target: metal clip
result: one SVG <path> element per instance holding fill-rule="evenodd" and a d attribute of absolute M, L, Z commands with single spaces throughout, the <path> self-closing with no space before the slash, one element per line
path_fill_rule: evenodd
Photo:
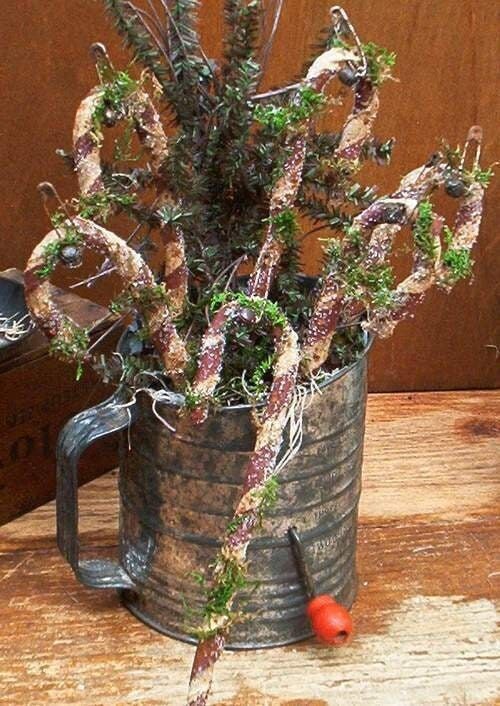
<path fill-rule="evenodd" d="M 334 25 L 333 29 L 339 38 L 346 33 L 342 25 L 343 23 L 353 38 L 361 60 L 361 65 L 356 66 L 349 62 L 348 64 L 350 68 L 356 71 L 356 75 L 360 78 L 365 77 L 367 73 L 368 67 L 366 56 L 359 37 L 345 10 L 340 6 L 336 5 L 331 8 L 330 12 Z"/>

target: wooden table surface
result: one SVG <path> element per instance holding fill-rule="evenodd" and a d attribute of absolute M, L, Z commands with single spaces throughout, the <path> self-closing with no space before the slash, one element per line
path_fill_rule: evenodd
<path fill-rule="evenodd" d="M 497 392 L 373 395 L 369 401 L 359 548 L 360 593 L 354 610 L 357 637 L 349 647 L 334 651 L 309 641 L 292 647 L 251 653 L 226 653 L 217 667 L 213 706 L 452 706 L 500 704 L 500 642 L 496 626 L 500 590 L 499 533 L 500 400 Z M 81 587 L 59 555 L 54 542 L 54 507 L 51 503 L 0 529 L 0 704 L 11 706 L 121 706 L 126 704 L 182 706 L 193 648 L 158 635 L 137 621 L 121 606 L 114 591 L 97 592 Z M 108 553 L 115 542 L 115 473 L 87 485 L 81 493 L 84 544 Z"/>

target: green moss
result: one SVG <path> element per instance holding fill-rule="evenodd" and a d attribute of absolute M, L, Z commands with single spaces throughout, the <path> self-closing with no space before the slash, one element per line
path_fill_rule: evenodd
<path fill-rule="evenodd" d="M 186 383 L 184 391 L 184 396 L 185 400 L 184 403 L 184 407 L 188 410 L 193 410 L 206 401 L 204 397 L 199 393 L 195 392 L 192 388 L 190 383 Z"/>
<path fill-rule="evenodd" d="M 272 224 L 275 234 L 284 244 L 289 245 L 293 244 L 296 236 L 300 229 L 298 224 L 297 217 L 294 211 L 288 208 L 273 216 L 265 220 Z"/>
<path fill-rule="evenodd" d="M 347 298 L 362 301 L 369 299 L 375 308 L 391 308 L 394 296 L 394 275 L 391 267 L 384 264 L 374 266 L 370 268 L 364 268 L 360 264 L 353 262 L 348 266 L 343 274 L 344 283 L 344 287 Z"/>
<path fill-rule="evenodd" d="M 228 606 L 235 593 L 247 586 L 246 571 L 234 559 L 227 559 L 216 578 L 215 585 L 208 591 L 205 605 L 203 611 L 203 615 L 208 621 L 214 616 L 224 616 L 231 615 Z"/>
<path fill-rule="evenodd" d="M 329 48 L 339 48 L 351 51 L 353 50 L 353 47 L 348 45 L 344 40 L 337 36 L 334 36 L 329 43 Z"/>
<path fill-rule="evenodd" d="M 434 219 L 434 215 L 431 202 L 428 199 L 419 204 L 418 208 L 417 215 L 413 229 L 413 236 L 415 244 L 426 257 L 431 260 L 436 256 L 436 245 L 432 230 Z"/>
<path fill-rule="evenodd" d="M 367 77 L 375 86 L 379 86 L 386 80 L 391 77 L 391 71 L 396 62 L 396 54 L 372 42 L 361 45 L 367 60 L 368 67 L 367 72 Z"/>
<path fill-rule="evenodd" d="M 483 171 L 479 166 L 477 166 L 470 171 L 466 171 L 464 174 L 465 181 L 469 183 L 477 183 L 486 188 L 489 186 L 490 182 L 494 175 L 494 173 L 491 167 Z"/>
<path fill-rule="evenodd" d="M 278 501 L 280 485 L 278 478 L 275 476 L 270 476 L 266 481 L 260 493 L 260 513 L 263 515 L 274 507 Z"/>
<path fill-rule="evenodd" d="M 168 295 L 163 282 L 152 286 L 148 286 L 140 289 L 129 289 L 121 294 L 108 305 L 111 312 L 115 314 L 120 314 L 131 309 L 137 309 L 141 311 L 146 311 L 162 304 L 168 304 L 169 300 Z"/>
<path fill-rule="evenodd" d="M 110 191 L 102 191 L 86 196 L 82 196 L 77 200 L 76 208 L 80 216 L 83 218 L 91 220 L 99 218 L 105 222 L 115 209 L 127 210 L 136 203 L 136 197 L 132 194 L 124 194 L 114 193 Z"/>
<path fill-rule="evenodd" d="M 110 81 L 102 84 L 102 93 L 100 99 L 96 105 L 92 114 L 92 119 L 97 141 L 100 142 L 102 138 L 102 130 L 105 120 L 105 115 L 107 110 L 115 111 L 119 116 L 123 111 L 123 106 L 125 99 L 137 89 L 138 84 L 126 71 L 118 71 Z"/>
<path fill-rule="evenodd" d="M 62 250 L 68 246 L 78 246 L 82 244 L 84 239 L 82 235 L 70 223 L 61 223 L 60 214 L 55 214 L 52 219 L 53 224 L 61 234 L 58 239 L 49 243 L 44 247 L 42 255 L 43 263 L 36 274 L 41 278 L 49 278 L 54 271 L 59 261 Z"/>
<path fill-rule="evenodd" d="M 283 327 L 286 325 L 287 321 L 285 316 L 279 307 L 276 303 L 265 299 L 251 297 L 241 292 L 225 292 L 214 295 L 211 300 L 209 309 L 213 312 L 217 311 L 222 305 L 234 301 L 238 302 L 243 307 L 249 309 L 255 313 L 259 318 L 264 317 L 272 324 L 276 326 Z"/>
<path fill-rule="evenodd" d="M 367 61 L 367 77 L 375 86 L 379 86 L 386 80 L 391 77 L 391 69 L 395 66 L 397 57 L 395 53 L 372 42 L 361 44 Z M 357 48 L 350 45 L 340 38 L 336 37 L 330 42 L 330 48 L 341 48 L 350 51 L 356 52 Z"/>
<path fill-rule="evenodd" d="M 78 326 L 68 319 L 66 319 L 63 324 L 61 332 L 52 338 L 49 345 L 49 353 L 63 360 L 70 361 L 77 361 L 77 366 L 76 379 L 80 380 L 83 373 L 83 362 L 90 343 L 89 330 Z"/>
<path fill-rule="evenodd" d="M 252 374 L 249 381 L 249 389 L 251 393 L 257 397 L 264 395 L 267 390 L 267 385 L 265 381 L 265 377 L 272 369 L 276 356 L 273 354 L 268 354 L 263 360 L 259 361 Z"/>
<path fill-rule="evenodd" d="M 226 532 L 229 535 L 233 534 L 240 528 L 244 521 L 247 515 L 243 514 L 237 516 L 227 525 Z"/>
<path fill-rule="evenodd" d="M 454 233 L 447 227 L 444 228 L 444 240 L 447 246 L 442 258 L 443 263 L 448 270 L 444 283 L 446 285 L 451 286 L 460 280 L 469 278 L 472 273 L 474 262 L 471 257 L 470 251 L 466 248 L 459 248 L 453 247 Z"/>
<path fill-rule="evenodd" d="M 263 487 L 254 491 L 254 503 L 256 504 L 259 523 L 261 526 L 266 515 L 276 504 L 278 500 L 280 486 L 278 478 L 275 475 L 268 478 Z M 242 525 L 250 513 L 245 513 L 234 518 L 227 526 L 227 534 L 234 534 Z"/>
<path fill-rule="evenodd" d="M 316 91 L 309 86 L 301 86 L 298 91 L 294 102 L 290 105 L 286 106 L 264 105 L 257 105 L 254 110 L 254 119 L 274 134 L 278 134 L 287 129 L 292 128 L 309 119 L 325 104 L 326 100 L 325 96 L 320 92 Z"/>

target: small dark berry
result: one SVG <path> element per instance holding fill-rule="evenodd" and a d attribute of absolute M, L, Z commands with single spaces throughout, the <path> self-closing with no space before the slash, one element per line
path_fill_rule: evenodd
<path fill-rule="evenodd" d="M 399 224 L 404 223 L 406 215 L 406 207 L 402 204 L 389 204 L 385 207 L 384 205 L 383 218 L 382 222 L 389 224 Z"/>
<path fill-rule="evenodd" d="M 256 314 L 255 313 L 252 309 L 244 307 L 240 312 L 240 319 L 247 323 L 251 323 L 255 322 L 256 318 Z"/>
<path fill-rule="evenodd" d="M 341 82 L 345 85 L 350 87 L 355 85 L 359 80 L 357 74 L 355 70 L 349 67 L 345 67 L 339 71 L 338 77 Z"/>
<path fill-rule="evenodd" d="M 105 108 L 103 116 L 103 122 L 106 127 L 113 127 L 116 125 L 118 118 L 116 111 L 110 108 Z"/>
<path fill-rule="evenodd" d="M 466 190 L 466 186 L 462 179 L 453 176 L 446 179 L 445 184 L 445 190 L 448 195 L 453 198 L 460 198 L 465 194 Z"/>
<path fill-rule="evenodd" d="M 79 267 L 82 263 L 82 251 L 79 247 L 72 245 L 65 245 L 61 250 L 60 255 L 60 259 L 64 264 L 66 266 L 70 268 L 75 268 Z"/>

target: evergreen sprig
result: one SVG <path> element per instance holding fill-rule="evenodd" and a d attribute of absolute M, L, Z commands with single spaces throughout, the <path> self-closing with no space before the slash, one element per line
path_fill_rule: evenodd
<path fill-rule="evenodd" d="M 160 51 L 155 45 L 150 34 L 145 29 L 138 16 L 126 0 L 103 0 L 106 9 L 113 19 L 118 32 L 124 39 L 126 46 L 131 49 L 137 61 L 149 69 L 164 89 L 169 85 L 170 73 Z"/>

